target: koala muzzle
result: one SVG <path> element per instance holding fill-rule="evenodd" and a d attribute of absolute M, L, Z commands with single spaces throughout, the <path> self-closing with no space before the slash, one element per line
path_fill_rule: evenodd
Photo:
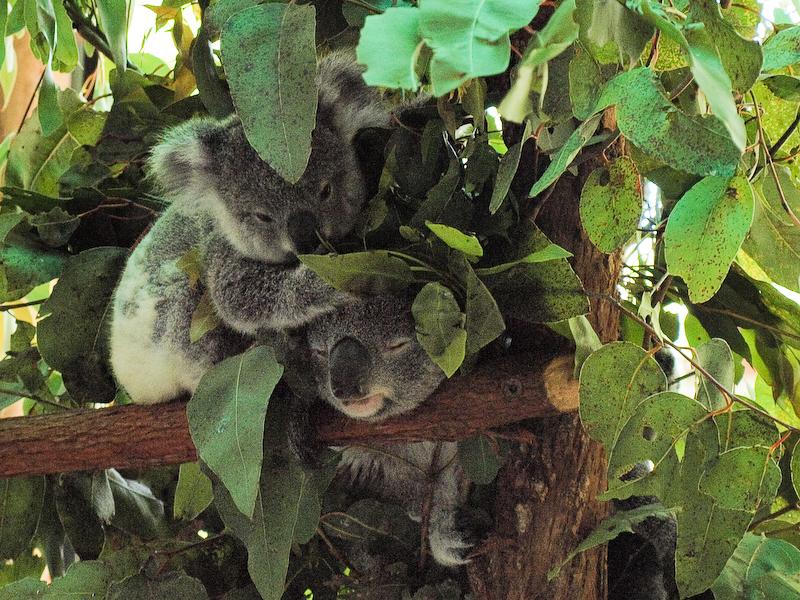
<path fill-rule="evenodd" d="M 308 211 L 301 211 L 293 214 L 289 217 L 287 225 L 289 236 L 298 254 L 305 254 L 312 253 L 320 244 L 317 234 L 317 220 L 314 214 Z"/>
<path fill-rule="evenodd" d="M 329 366 L 331 390 L 335 397 L 341 400 L 346 400 L 360 398 L 367 394 L 371 367 L 371 360 L 368 350 L 357 340 L 351 337 L 345 337 L 338 341 L 330 351 L 329 360 Z"/>

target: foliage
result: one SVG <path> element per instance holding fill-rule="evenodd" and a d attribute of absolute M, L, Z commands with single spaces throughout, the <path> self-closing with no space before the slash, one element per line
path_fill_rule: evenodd
<path fill-rule="evenodd" d="M 588 2 L 400 0 L 288 3 L 252 0 L 166 1 L 155 10 L 161 27 L 171 27 L 178 55 L 174 70 L 149 68 L 127 48 L 127 6 L 122 0 L 13 0 L 2 14 L 7 37 L 26 29 L 35 55 L 47 66 L 34 115 L 2 143 L 6 179 L 0 211 L 0 298 L 6 306 L 42 301 L 35 329 L 21 319 L 0 367 L 0 408 L 23 398 L 29 414 L 126 401 L 108 371 L 104 327 L 112 291 L 129 249 L 164 205 L 143 172 L 144 159 L 162 131 L 193 116 L 239 114 L 251 145 L 288 181 L 297 181 L 307 164 L 316 108 L 314 52 L 354 43 L 368 83 L 402 91 L 422 89 L 437 98 L 402 112 L 387 136 L 374 192 L 353 235 L 330 246 L 335 252 L 302 256 L 301 261 L 336 288 L 359 294 L 410 293 L 421 345 L 449 377 L 468 370 L 486 352 L 505 352 L 501 335 L 521 323 L 548 324 L 577 343 L 582 422 L 591 436 L 604 445 L 609 461 L 607 500 L 650 495 L 660 504 L 620 513 L 587 538 L 576 552 L 604 542 L 654 515 L 677 520 L 676 577 L 682 598 L 711 589 L 717 598 L 794 597 L 798 594 L 798 496 L 800 404 L 800 273 L 800 219 L 798 26 L 770 30 L 760 44 L 752 39 L 759 6 L 749 1 L 721 8 L 711 0 Z M 286 398 L 275 391 L 283 370 L 272 350 L 263 346 L 227 360 L 208 373 L 188 409 L 202 464 L 171 469 L 22 478 L 0 481 L 0 560 L 0 598 L 85 596 L 115 598 L 298 597 L 310 589 L 316 598 L 384 589 L 388 581 L 399 597 L 461 597 L 460 583 L 436 573 L 416 574 L 420 529 L 396 507 L 355 497 L 331 482 L 334 459 L 318 471 L 304 470 L 286 449 Z M 549 240 L 536 219 L 557 187 L 580 174 L 580 220 L 587 237 L 601 253 L 623 252 L 622 302 L 586 290 L 570 265 L 571 253 Z M 483 434 L 459 443 L 458 459 L 474 483 L 490 485 L 503 462 L 502 446 Z M 602 346 L 585 319 L 590 299 L 622 310 L 622 339 Z M 682 354 L 680 378 L 695 384 L 675 389 L 653 356 L 663 344 Z M 92 57 L 80 91 L 55 89 L 51 74 L 75 71 L 80 54 Z M 196 339 L 218 323 L 206 303 L 192 321 Z M 180 267 L 198 277 L 198 257 L 186 255 Z M 37 580 L 45 562 L 56 579 L 49 588 Z M 196 33 L 185 21 L 186 10 L 201 15 Z M 83 559 L 70 567 L 73 549 Z"/>

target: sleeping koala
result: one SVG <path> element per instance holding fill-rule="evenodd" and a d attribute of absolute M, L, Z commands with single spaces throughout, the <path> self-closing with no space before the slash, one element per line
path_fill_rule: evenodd
<path fill-rule="evenodd" d="M 440 368 L 432 362 L 417 341 L 409 302 L 400 298 L 378 296 L 347 305 L 312 322 L 307 329 L 307 341 L 318 395 L 348 417 L 375 422 L 413 410 L 434 392 L 445 377 Z M 369 487 L 387 499 L 401 504 L 412 517 L 419 518 L 433 479 L 433 491 L 429 527 L 429 544 L 433 558 L 442 565 L 455 566 L 466 562 L 466 553 L 471 545 L 456 523 L 469 486 L 456 459 L 457 445 L 451 442 L 418 442 L 414 443 L 387 443 L 373 448 L 353 447 L 344 449 L 339 468 L 353 483 Z"/>
<path fill-rule="evenodd" d="M 318 233 L 331 240 L 350 233 L 367 192 L 353 140 L 362 128 L 388 126 L 390 112 L 379 95 L 362 81 L 360 68 L 346 54 L 334 53 L 321 60 L 317 77 L 319 95 L 316 126 L 312 138 L 312 149 L 307 169 L 297 184 L 289 184 L 258 156 L 245 137 L 241 122 L 235 116 L 223 121 L 197 118 L 168 131 L 149 157 L 149 173 L 171 203 L 131 255 L 115 293 L 111 321 L 111 365 L 118 380 L 136 403 L 158 403 L 192 392 L 207 369 L 224 358 L 245 350 L 252 342 L 256 333 L 300 326 L 319 315 L 351 300 L 350 296 L 335 291 L 295 259 L 297 254 L 313 252 L 319 246 Z M 193 344 L 189 338 L 192 317 L 202 300 L 222 321 Z M 195 249 L 204 272 L 200 280 L 192 282 L 178 261 Z"/>

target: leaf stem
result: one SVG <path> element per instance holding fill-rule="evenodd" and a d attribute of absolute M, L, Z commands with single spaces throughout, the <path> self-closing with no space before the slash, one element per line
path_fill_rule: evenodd
<path fill-rule="evenodd" d="M 10 304 L 0 305 L 0 312 L 3 312 L 26 307 L 35 306 L 41 304 L 46 300 L 43 299 L 41 300 L 37 300 L 25 302 Z"/>
<path fill-rule="evenodd" d="M 799 429 L 770 414 L 770 413 L 749 401 L 739 397 L 720 382 L 703 367 L 692 358 L 683 353 L 680 347 L 676 345 L 670 340 L 665 338 L 662 341 L 676 351 L 684 359 L 711 382 L 730 402 L 738 403 L 753 411 L 790 430 L 800 432 Z M 604 297 L 614 303 L 619 310 L 638 323 L 653 335 L 657 336 L 657 332 L 647 323 L 637 315 L 629 310 L 620 302 L 615 298 L 609 294 L 605 294 Z"/>
<path fill-rule="evenodd" d="M 29 394 L 6 388 L 0 387 L 0 394 L 3 394 L 31 400 L 35 402 L 57 408 L 63 410 L 70 410 L 69 407 L 60 404 L 40 397 L 33 394 Z"/>

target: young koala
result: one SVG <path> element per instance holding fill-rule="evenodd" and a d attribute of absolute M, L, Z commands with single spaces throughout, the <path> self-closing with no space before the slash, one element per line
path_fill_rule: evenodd
<path fill-rule="evenodd" d="M 378 296 L 349 304 L 312 322 L 307 329 L 307 339 L 317 395 L 350 418 L 377 421 L 414 410 L 434 392 L 445 377 L 440 368 L 432 362 L 417 341 L 409 302 L 400 298 Z M 415 443 L 387 443 L 373 448 L 355 447 L 344 449 L 339 468 L 353 483 L 371 488 L 387 499 L 402 504 L 412 517 L 419 518 L 433 479 L 433 493 L 429 525 L 429 543 L 433 558 L 442 565 L 455 566 L 466 562 L 466 552 L 471 545 L 457 525 L 457 519 L 469 486 L 456 459 L 457 445 L 453 443 L 419 442 Z"/>
<path fill-rule="evenodd" d="M 360 68 L 344 53 L 334 53 L 320 61 L 317 78 L 319 93 L 316 125 L 312 138 L 312 149 L 307 169 L 296 185 L 284 181 L 249 145 L 238 117 L 225 120 L 194 119 L 167 132 L 149 158 L 149 173 L 171 204 L 132 253 L 114 295 L 110 332 L 111 364 L 115 375 L 135 403 L 155 403 L 170 400 L 195 389 L 205 371 L 223 358 L 244 351 L 253 341 L 255 333 L 297 327 L 351 299 L 348 295 L 335 291 L 295 259 L 297 254 L 314 252 L 319 244 L 317 232 L 331 240 L 350 233 L 367 193 L 354 142 L 360 129 L 388 126 L 390 113 L 379 94 L 363 82 Z M 222 323 L 192 344 L 188 335 L 193 315 L 205 293 Z M 193 282 L 177 262 L 196 248 L 204 273 L 199 282 Z"/>

